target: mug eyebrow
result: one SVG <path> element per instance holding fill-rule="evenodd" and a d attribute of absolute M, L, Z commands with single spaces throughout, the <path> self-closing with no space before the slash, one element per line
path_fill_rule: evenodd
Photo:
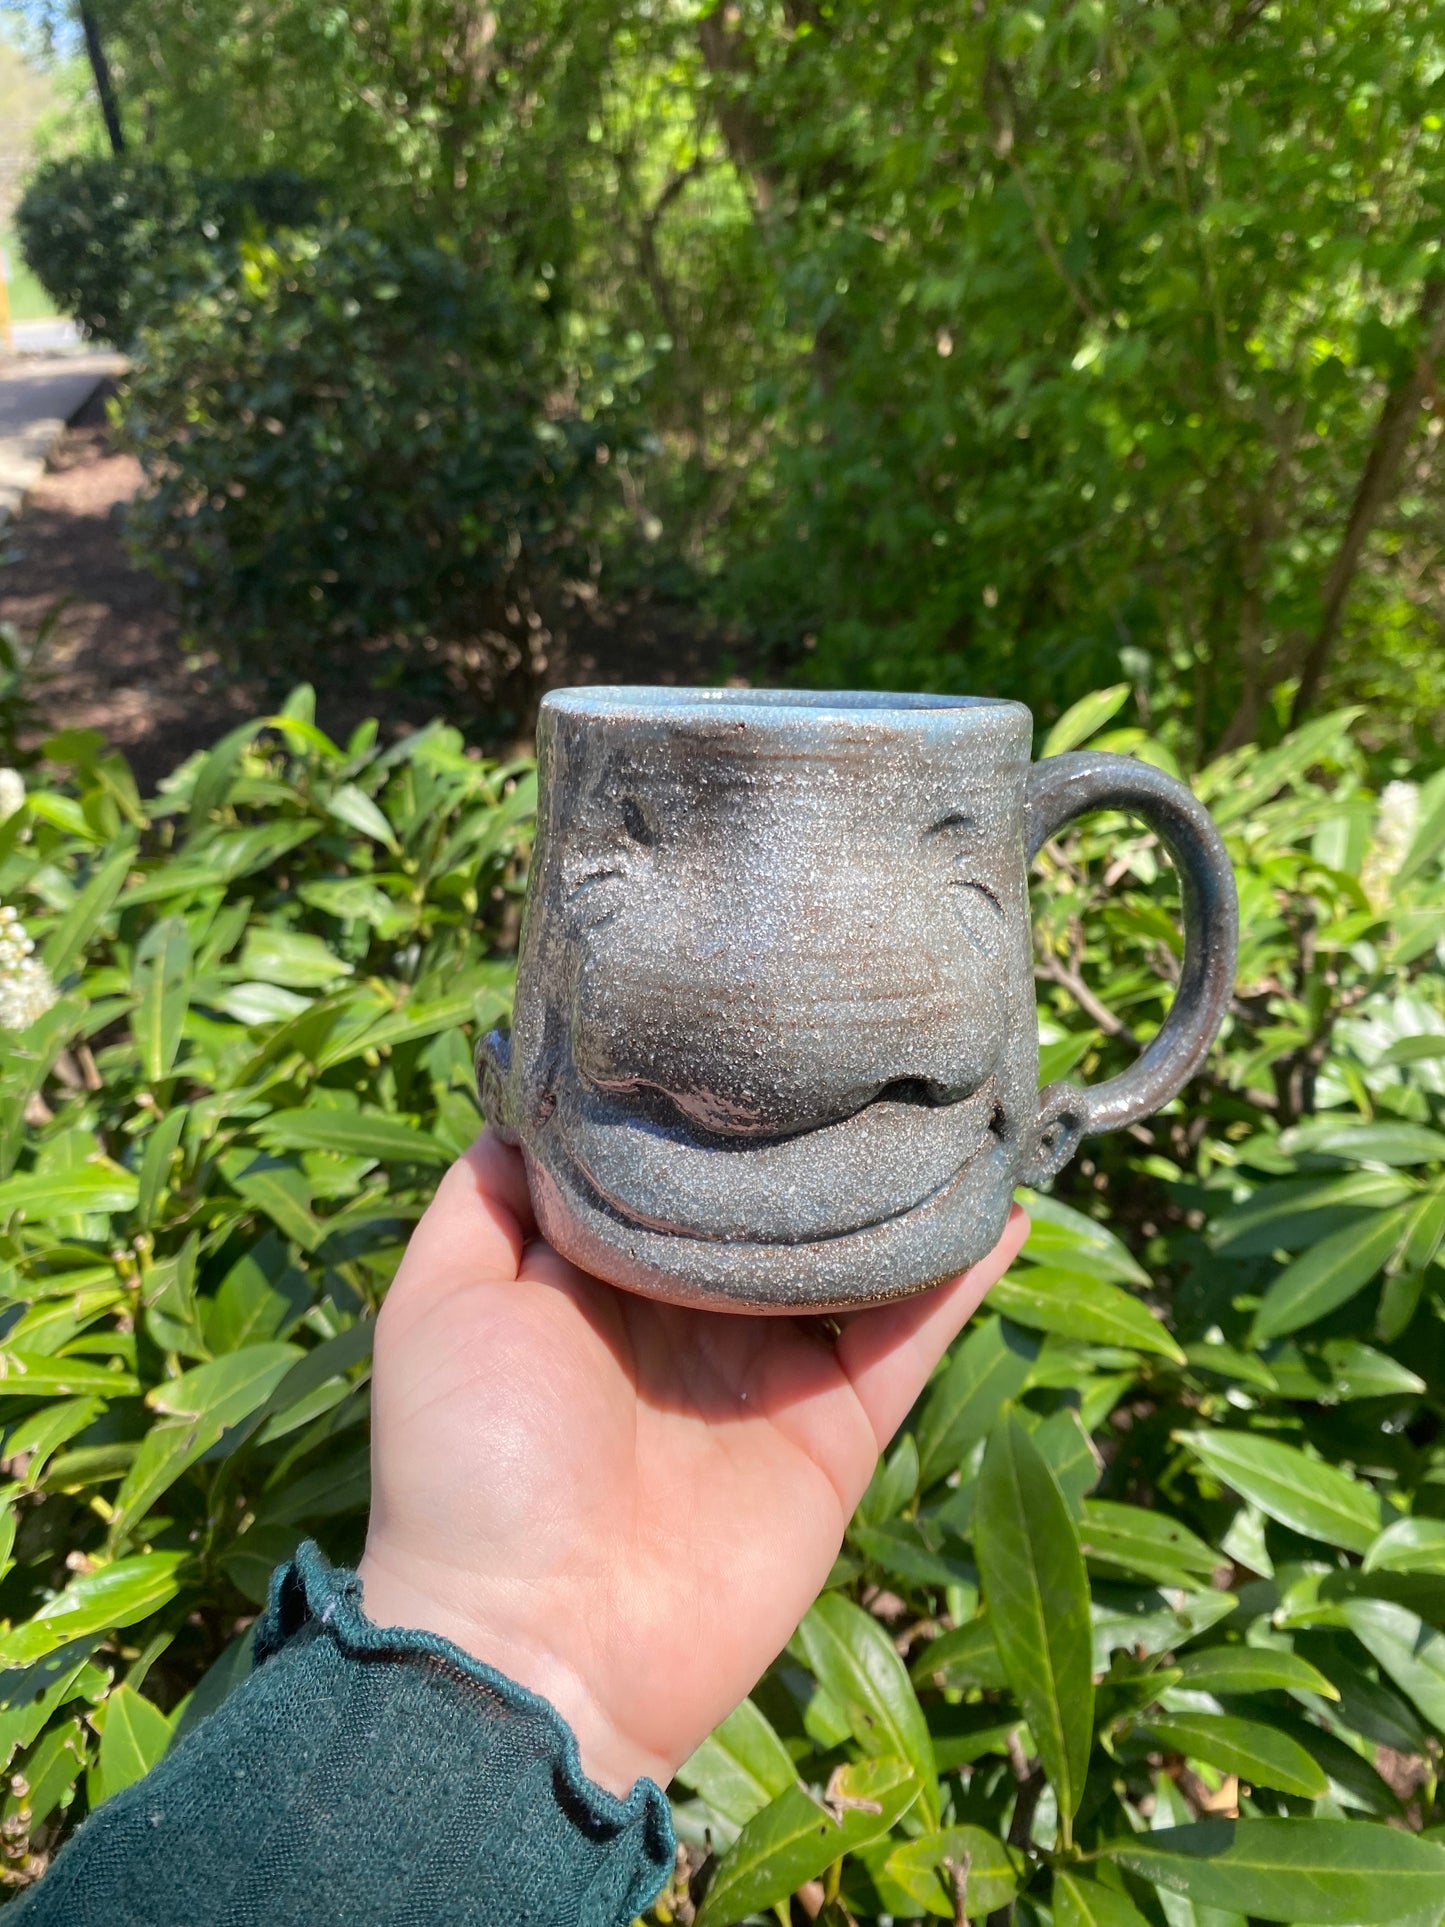
<path fill-rule="evenodd" d="M 966 810 L 957 810 L 942 817 L 932 824 L 924 835 L 931 838 L 952 830 L 971 830 L 977 827 L 978 819 L 973 813 Z"/>

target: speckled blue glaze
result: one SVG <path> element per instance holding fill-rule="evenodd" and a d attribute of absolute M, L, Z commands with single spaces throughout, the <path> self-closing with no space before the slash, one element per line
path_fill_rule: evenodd
<path fill-rule="evenodd" d="M 618 1285 L 677 1302 L 763 1312 L 842 1309 L 904 1295 L 955 1274 L 989 1249 L 1002 1230 L 1015 1184 L 1051 1176 L 1089 1131 L 1114 1128 L 1157 1109 L 1194 1072 L 1217 1032 L 1232 982 L 1238 923 L 1233 877 L 1213 822 L 1186 788 L 1149 765 L 1092 752 L 1031 764 L 1032 717 L 1023 705 L 987 699 L 875 693 L 598 688 L 555 691 L 544 700 L 538 728 L 539 814 L 512 1029 L 486 1038 L 478 1054 L 484 1107 L 492 1125 L 523 1150 L 540 1229 L 568 1258 Z M 1180 988 L 1165 1026 L 1128 1073 L 1091 1090 L 1060 1084 L 1040 1095 L 1027 878 L 1030 857 L 1068 819 L 1094 808 L 1125 808 L 1151 823 L 1183 878 L 1186 943 Z"/>

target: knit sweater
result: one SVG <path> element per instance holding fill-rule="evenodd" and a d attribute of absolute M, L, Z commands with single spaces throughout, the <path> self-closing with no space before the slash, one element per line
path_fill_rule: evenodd
<path fill-rule="evenodd" d="M 666 1799 L 645 1779 L 622 1801 L 584 1775 L 573 1734 L 550 1705 L 431 1633 L 377 1628 L 363 1615 L 360 1580 L 307 1544 L 274 1575 L 250 1678 L 141 1780 L 105 1803 L 82 1825 L 38 1884 L 5 1912 L 7 1927 L 341 1927 L 623 1927 L 652 1900 L 673 1867 L 674 1843 Z"/>

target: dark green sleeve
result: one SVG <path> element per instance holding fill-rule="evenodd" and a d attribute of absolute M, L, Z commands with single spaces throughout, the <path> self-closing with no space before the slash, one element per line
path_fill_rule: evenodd
<path fill-rule="evenodd" d="M 571 1731 L 549 1705 L 432 1634 L 376 1629 L 362 1614 L 360 1581 L 307 1545 L 273 1578 L 270 1603 L 257 1631 L 257 1670 L 145 1778 L 109 1801 L 84 1823 L 39 1884 L 4 1913 L 10 1927 L 367 1927 L 620 1927 L 650 1902 L 673 1867 L 674 1844 L 666 1798 L 647 1780 L 621 1801 L 584 1777 Z"/>

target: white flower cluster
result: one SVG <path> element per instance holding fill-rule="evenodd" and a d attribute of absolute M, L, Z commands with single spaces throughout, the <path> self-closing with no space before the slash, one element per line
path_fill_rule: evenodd
<path fill-rule="evenodd" d="M 0 767 L 0 822 L 5 821 L 19 810 L 25 801 L 26 795 L 24 780 L 19 772 L 10 767 Z"/>
<path fill-rule="evenodd" d="M 34 945 L 14 908 L 0 904 L 0 1030 L 23 1031 L 56 1002 L 58 994 L 45 966 L 33 956 Z"/>
<path fill-rule="evenodd" d="M 1394 781 L 1387 784 L 1381 794 L 1373 837 L 1361 868 L 1361 884 L 1372 907 L 1377 910 L 1383 909 L 1389 901 L 1391 883 L 1401 866 L 1416 832 L 1419 815 L 1419 789 L 1413 782 Z"/>

